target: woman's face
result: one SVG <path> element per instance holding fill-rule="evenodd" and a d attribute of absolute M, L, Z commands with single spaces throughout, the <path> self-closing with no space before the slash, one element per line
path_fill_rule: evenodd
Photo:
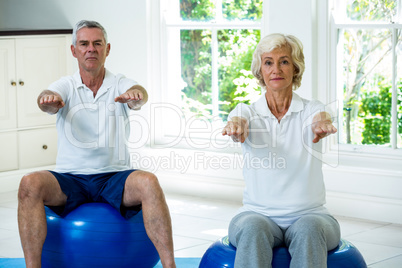
<path fill-rule="evenodd" d="M 267 53 L 263 53 L 261 57 L 261 73 L 267 90 L 278 91 L 283 91 L 292 90 L 293 82 L 293 77 L 295 72 L 295 68 L 291 56 L 291 49 L 287 46 L 282 46 L 284 47 L 277 48 Z"/>

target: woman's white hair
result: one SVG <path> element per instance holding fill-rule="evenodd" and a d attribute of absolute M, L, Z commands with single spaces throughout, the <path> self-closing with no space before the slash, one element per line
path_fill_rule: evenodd
<path fill-rule="evenodd" d="M 286 35 L 278 33 L 274 33 L 264 37 L 258 44 L 254 52 L 251 66 L 251 70 L 253 74 L 258 80 L 259 85 L 265 88 L 266 86 L 263 78 L 261 72 L 261 58 L 262 54 L 271 52 L 272 50 L 286 46 L 288 46 L 291 50 L 291 56 L 295 69 L 293 80 L 293 91 L 300 87 L 303 73 L 304 73 L 305 67 L 303 50 L 303 46 L 300 40 L 294 36 L 290 35 Z"/>

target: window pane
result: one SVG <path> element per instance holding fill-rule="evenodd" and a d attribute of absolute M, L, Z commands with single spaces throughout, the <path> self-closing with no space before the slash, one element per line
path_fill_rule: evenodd
<path fill-rule="evenodd" d="M 355 21 L 374 21 L 378 22 L 381 21 L 388 22 L 395 21 L 395 19 L 397 8 L 397 0 L 346 0 L 346 12 L 348 19 Z M 344 12 L 344 10 L 340 10 L 340 12 Z"/>
<path fill-rule="evenodd" d="M 253 78 L 250 69 L 252 54 L 260 37 L 260 30 L 250 29 L 250 22 L 260 20 L 262 16 L 262 0 L 234 0 L 230 1 L 204 0 L 199 1 L 193 0 L 180 0 L 180 16 L 183 21 L 197 21 L 206 22 L 196 27 L 206 27 L 202 29 L 190 29 L 183 27 L 180 31 L 180 68 L 181 76 L 184 86 L 180 86 L 181 92 L 181 106 L 187 116 L 197 115 L 211 117 L 220 116 L 225 120 L 228 112 L 233 109 L 238 102 L 249 102 L 259 91 L 258 87 L 255 82 L 250 82 Z M 236 29 L 227 29 L 233 23 L 221 19 L 237 20 Z M 240 25 L 243 21 L 245 26 L 242 30 Z M 217 28 L 216 20 L 222 27 Z M 169 58 L 172 52 L 169 50 Z M 186 22 L 183 22 L 184 27 Z"/>
<path fill-rule="evenodd" d="M 255 78 L 254 77 L 251 72 L 251 68 L 252 56 L 256 46 L 260 39 L 260 30 L 249 30 L 229 29 L 218 31 L 219 53 L 219 109 L 221 112 L 221 116 L 225 121 L 228 113 L 235 108 L 236 105 L 241 102 L 249 104 L 257 99 L 260 94 L 260 89 Z"/>
<path fill-rule="evenodd" d="M 203 21 L 207 21 L 211 20 L 215 18 L 215 1 L 211 0 L 180 0 L 180 15 L 183 20 Z"/>
<path fill-rule="evenodd" d="M 235 0 L 228 0 L 226 1 L 222 1 L 222 8 L 223 18 L 230 20 L 247 20 L 260 21 L 262 17 L 262 10 L 263 0 L 249 0 L 245 1 Z"/>
<path fill-rule="evenodd" d="M 186 114 L 193 113 L 200 115 L 207 116 L 211 115 L 212 111 L 211 86 L 211 31 L 207 30 L 180 30 L 181 50 L 181 74 L 186 86 L 182 89 L 182 108 Z"/>
<path fill-rule="evenodd" d="M 386 29 L 371 30 L 351 29 L 346 29 L 341 32 L 340 46 L 342 44 L 343 62 L 342 86 L 343 92 L 343 118 L 342 143 L 357 144 L 390 145 L 392 90 L 392 39 L 391 32 Z"/>

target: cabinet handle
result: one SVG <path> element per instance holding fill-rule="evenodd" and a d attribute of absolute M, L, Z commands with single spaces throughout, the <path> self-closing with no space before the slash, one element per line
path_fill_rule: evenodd
<path fill-rule="evenodd" d="M 21 81 L 18 83 L 22 86 L 24 86 L 24 82 L 22 81 Z"/>
<path fill-rule="evenodd" d="M 12 81 L 11 84 L 12 86 L 16 86 L 16 82 L 14 81 Z"/>
<path fill-rule="evenodd" d="M 44 145 L 41 147 L 45 150 L 49 147 L 46 145 Z"/>

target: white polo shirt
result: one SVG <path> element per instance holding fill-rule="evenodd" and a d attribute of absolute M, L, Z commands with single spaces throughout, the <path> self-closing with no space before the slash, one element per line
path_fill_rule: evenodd
<path fill-rule="evenodd" d="M 93 174 L 116 171 L 126 170 L 130 168 L 130 162 L 128 150 L 126 144 L 130 132 L 129 115 L 130 110 L 127 104 L 116 103 L 114 99 L 138 83 L 121 75 L 115 75 L 106 70 L 105 77 L 102 85 L 94 98 L 92 91 L 82 83 L 80 75 L 78 70 L 73 76 L 63 77 L 49 86 L 49 90 L 59 93 L 66 105 L 58 111 L 56 124 L 58 132 L 58 151 L 55 171 L 63 173 L 84 174 Z"/>
<path fill-rule="evenodd" d="M 243 157 L 243 174 L 245 182 L 245 188 L 243 198 L 243 206 L 238 212 L 253 211 L 268 216 L 281 226 L 288 226 L 304 214 L 313 213 L 329 213 L 324 207 L 325 201 L 325 189 L 322 172 L 322 163 L 318 157 L 321 153 L 321 141 L 315 144 L 311 142 L 314 136 L 311 127 L 313 116 L 317 113 L 324 110 L 324 105 L 317 101 L 310 101 L 303 99 L 293 92 L 292 102 L 286 114 L 279 123 L 268 107 L 265 94 L 256 102 L 250 105 L 240 104 L 229 114 L 229 119 L 235 116 L 239 116 L 248 120 L 249 126 L 249 135 L 242 145 Z"/>

